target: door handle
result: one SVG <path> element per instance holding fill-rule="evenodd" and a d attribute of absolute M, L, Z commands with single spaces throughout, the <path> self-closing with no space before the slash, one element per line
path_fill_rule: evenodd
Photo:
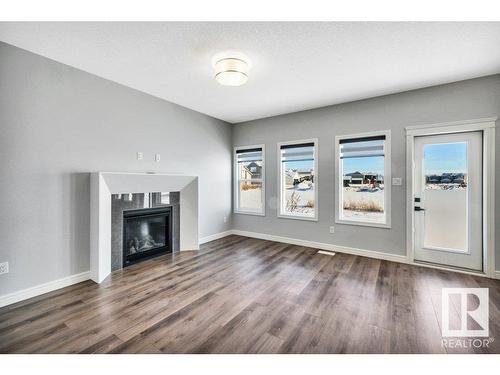
<path fill-rule="evenodd" d="M 415 206 L 414 209 L 414 211 L 425 211 L 425 209 L 420 207 Z"/>

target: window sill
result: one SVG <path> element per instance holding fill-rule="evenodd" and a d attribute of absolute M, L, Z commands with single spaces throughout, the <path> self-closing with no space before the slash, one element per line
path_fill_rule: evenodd
<path fill-rule="evenodd" d="M 387 229 L 391 229 L 391 224 L 377 223 L 366 222 L 350 220 L 339 219 L 335 219 L 335 223 L 340 224 L 352 225 L 370 227 L 380 228 Z"/>
<path fill-rule="evenodd" d="M 300 216 L 296 216 L 279 214 L 276 216 L 279 218 L 286 219 L 299 220 L 306 221 L 310 221 L 317 222 L 319 218 L 315 217 Z"/>
<path fill-rule="evenodd" d="M 265 216 L 265 212 L 258 212 L 246 211 L 242 211 L 234 210 L 233 213 L 236 214 L 248 215 L 257 216 Z"/>

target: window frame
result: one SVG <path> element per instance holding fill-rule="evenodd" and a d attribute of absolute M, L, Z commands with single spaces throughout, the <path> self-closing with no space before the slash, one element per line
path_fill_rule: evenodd
<path fill-rule="evenodd" d="M 259 216 L 265 216 L 266 209 L 265 200 L 265 144 L 259 144 L 255 145 L 251 145 L 239 146 L 234 147 L 233 152 L 233 180 L 234 194 L 233 209 L 233 213 L 237 214 L 241 214 Z M 252 149 L 257 148 L 262 148 L 262 160 L 261 179 L 246 179 L 240 180 L 239 175 L 237 157 L 237 151 L 241 150 Z M 260 180 L 262 188 L 261 191 L 261 195 L 262 207 L 261 211 L 253 211 L 243 210 L 239 208 L 239 185 L 241 181 L 258 181 Z"/>
<path fill-rule="evenodd" d="M 319 145 L 318 138 L 312 138 L 308 139 L 303 139 L 291 141 L 283 141 L 277 143 L 277 177 L 278 199 L 277 216 L 278 218 L 310 221 L 318 222 L 318 209 L 319 211 L 318 196 L 319 184 L 318 157 Z M 314 213 L 314 217 L 287 214 L 282 212 L 282 202 L 283 198 L 282 193 L 282 181 L 283 183 L 282 174 L 281 147 L 300 144 L 304 143 L 314 143 L 314 179 L 315 189 L 314 196 L 315 202 Z"/>
<path fill-rule="evenodd" d="M 335 175 L 338 180 L 335 191 L 335 205 L 336 209 L 335 216 L 335 223 L 391 229 L 391 188 L 392 184 L 391 163 L 391 130 L 384 130 L 382 131 L 377 131 L 351 134 L 335 136 Z M 374 222 L 358 220 L 352 220 L 343 218 L 341 214 L 343 210 L 342 194 L 343 184 L 343 173 L 340 162 L 340 140 L 370 137 L 375 137 L 377 136 L 385 136 L 384 151 L 384 199 L 385 223 Z"/>

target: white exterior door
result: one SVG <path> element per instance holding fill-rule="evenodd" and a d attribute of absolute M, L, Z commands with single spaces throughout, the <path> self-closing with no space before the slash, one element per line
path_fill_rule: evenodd
<path fill-rule="evenodd" d="M 465 132 L 463 133 L 415 137 L 414 162 L 414 250 L 415 260 L 432 263 L 481 271 L 483 267 L 482 216 L 482 132 Z"/>

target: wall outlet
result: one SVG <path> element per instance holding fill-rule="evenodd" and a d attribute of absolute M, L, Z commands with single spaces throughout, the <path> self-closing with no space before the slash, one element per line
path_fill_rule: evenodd
<path fill-rule="evenodd" d="M 155 161 L 158 162 L 159 162 L 161 158 L 159 153 L 158 153 L 156 154 L 155 155 Z"/>
<path fill-rule="evenodd" d="M 401 186 L 402 184 L 402 178 L 400 177 L 396 177 L 392 178 L 392 185 L 395 186 Z"/>
<path fill-rule="evenodd" d="M 141 152 L 137 152 L 137 160 L 142 160 L 143 158 L 143 153 Z"/>
<path fill-rule="evenodd" d="M 227 223 L 227 216 L 224 216 L 223 219 L 224 223 Z"/>
<path fill-rule="evenodd" d="M 334 226 L 330 226 L 329 228 L 329 232 L 330 234 L 334 234 L 335 232 Z"/>
<path fill-rule="evenodd" d="M 7 262 L 2 262 L 4 263 L 0 263 L 0 274 L 4 274 L 9 273 L 9 263 Z"/>

